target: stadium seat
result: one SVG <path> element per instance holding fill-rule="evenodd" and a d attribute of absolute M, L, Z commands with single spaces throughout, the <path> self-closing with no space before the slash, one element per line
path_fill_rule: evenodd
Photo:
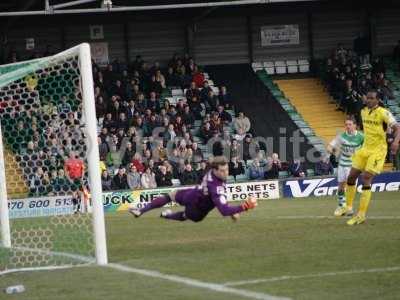
<path fill-rule="evenodd" d="M 179 179 L 173 179 L 171 180 L 174 187 L 182 185 L 181 184 L 181 183 Z"/>
<path fill-rule="evenodd" d="M 288 171 L 279 171 L 279 177 L 280 179 L 289 177 L 289 175 Z"/>
<path fill-rule="evenodd" d="M 264 62 L 264 68 L 267 74 L 270 75 L 274 75 L 275 73 L 275 66 L 273 62 Z"/>
<path fill-rule="evenodd" d="M 200 120 L 195 120 L 194 125 L 196 127 L 200 127 L 202 123 L 202 121 Z"/>
<path fill-rule="evenodd" d="M 276 74 L 285 74 L 287 73 L 287 69 L 286 62 L 284 61 L 275 61 L 274 66 L 275 64 L 275 68 Z"/>
<path fill-rule="evenodd" d="M 295 60 L 287 60 L 286 62 L 287 68 L 287 72 L 290 74 L 298 73 L 299 69 L 298 68 L 298 62 Z"/>
<path fill-rule="evenodd" d="M 310 137 L 315 135 L 315 134 L 311 128 L 307 127 L 303 127 L 302 129 L 301 127 L 301 131 L 306 137 Z"/>
<path fill-rule="evenodd" d="M 247 181 L 248 179 L 247 175 L 245 174 L 239 174 L 241 175 L 237 175 L 236 178 L 236 182 L 240 182 Z"/>
<path fill-rule="evenodd" d="M 182 89 L 171 89 L 171 95 L 174 96 L 183 96 L 184 94 Z"/>
<path fill-rule="evenodd" d="M 300 59 L 298 60 L 299 72 L 302 73 L 308 73 L 310 70 L 309 61 L 305 59 Z"/>
<path fill-rule="evenodd" d="M 306 171 L 306 175 L 309 176 L 314 176 L 315 174 L 315 173 L 314 169 L 307 169 Z"/>
<path fill-rule="evenodd" d="M 232 176 L 228 176 L 227 182 L 230 183 L 234 183 L 235 182 L 235 178 Z"/>
<path fill-rule="evenodd" d="M 263 69 L 263 64 L 260 62 L 253 62 L 252 65 L 252 67 L 255 72 L 259 71 Z"/>

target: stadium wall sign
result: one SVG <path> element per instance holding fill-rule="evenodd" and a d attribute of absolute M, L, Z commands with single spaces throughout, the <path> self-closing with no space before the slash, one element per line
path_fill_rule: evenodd
<path fill-rule="evenodd" d="M 291 24 L 289 25 L 275 25 L 263 26 L 260 28 L 261 38 L 261 46 L 264 47 L 272 46 L 293 45 L 297 45 L 300 43 L 299 24 Z"/>
<path fill-rule="evenodd" d="M 23 199 L 16 199 L 10 200 L 8 204 L 9 208 L 9 212 L 10 218 L 26 218 L 48 216 L 71 214 L 73 213 L 73 209 L 72 198 L 69 196 L 59 196 L 55 197 L 43 197 Z"/>
<path fill-rule="evenodd" d="M 289 180 L 283 181 L 283 197 L 296 198 L 308 197 L 313 196 L 318 197 L 336 195 L 338 187 L 338 183 L 336 177 L 324 177 L 326 178 L 321 178 Z M 372 184 L 372 192 L 396 191 L 400 191 L 400 172 L 392 172 L 390 173 L 384 173 L 375 177 Z M 358 191 L 361 192 L 362 182 L 360 179 L 358 182 Z"/>

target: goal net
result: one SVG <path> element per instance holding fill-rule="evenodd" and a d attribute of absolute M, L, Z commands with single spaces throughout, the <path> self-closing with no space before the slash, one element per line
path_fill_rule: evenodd
<path fill-rule="evenodd" d="M 89 44 L 82 44 L 53 56 L 25 62 L 0 66 L 0 119 L 1 123 L 0 160 L 0 222 L 1 226 L 0 271 L 27 268 L 65 266 L 95 262 L 106 265 L 107 260 L 98 149 L 92 71 Z"/>

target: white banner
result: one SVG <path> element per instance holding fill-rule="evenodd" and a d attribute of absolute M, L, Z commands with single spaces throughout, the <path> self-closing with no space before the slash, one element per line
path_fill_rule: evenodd
<path fill-rule="evenodd" d="M 299 34 L 299 27 L 296 23 L 291 25 L 277 25 L 265 26 L 261 27 L 261 47 L 280 45 L 297 45 L 300 43 Z"/>
<path fill-rule="evenodd" d="M 91 56 L 95 63 L 102 67 L 106 66 L 109 62 L 108 42 L 99 42 L 97 43 L 90 43 L 91 52 Z"/>
<path fill-rule="evenodd" d="M 280 198 L 279 187 L 279 180 L 273 181 L 259 181 L 240 183 L 227 184 L 228 199 L 230 199 L 233 201 L 241 201 L 245 200 L 250 196 L 254 196 L 257 200 L 276 199 Z"/>
<path fill-rule="evenodd" d="M 16 199 L 10 200 L 8 204 L 9 208 L 9 212 L 10 218 L 25 218 L 36 217 L 49 216 L 71 214 L 73 213 L 73 207 L 72 200 L 71 196 L 57 196 L 55 197 L 42 197 L 38 198 Z"/>

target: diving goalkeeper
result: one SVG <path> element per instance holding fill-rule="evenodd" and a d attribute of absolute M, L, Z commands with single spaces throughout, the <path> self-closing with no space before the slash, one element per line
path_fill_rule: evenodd
<path fill-rule="evenodd" d="M 257 205 L 255 198 L 251 197 L 246 201 L 240 205 L 236 206 L 228 206 L 227 201 L 226 187 L 225 185 L 229 172 L 227 160 L 222 156 L 214 158 L 211 164 L 211 170 L 206 173 L 203 178 L 202 183 L 194 188 L 185 189 L 172 192 L 168 194 L 156 198 L 148 205 L 141 209 L 131 208 L 128 211 L 136 217 L 139 217 L 146 212 L 156 208 L 160 208 L 173 201 L 185 207 L 185 211 L 173 212 L 170 210 L 166 210 L 161 213 L 160 217 L 171 220 L 183 221 L 190 220 L 194 222 L 202 221 L 208 214 L 212 210 L 216 207 L 223 216 L 230 216 L 233 220 L 237 220 L 240 213 L 256 207 Z"/>

